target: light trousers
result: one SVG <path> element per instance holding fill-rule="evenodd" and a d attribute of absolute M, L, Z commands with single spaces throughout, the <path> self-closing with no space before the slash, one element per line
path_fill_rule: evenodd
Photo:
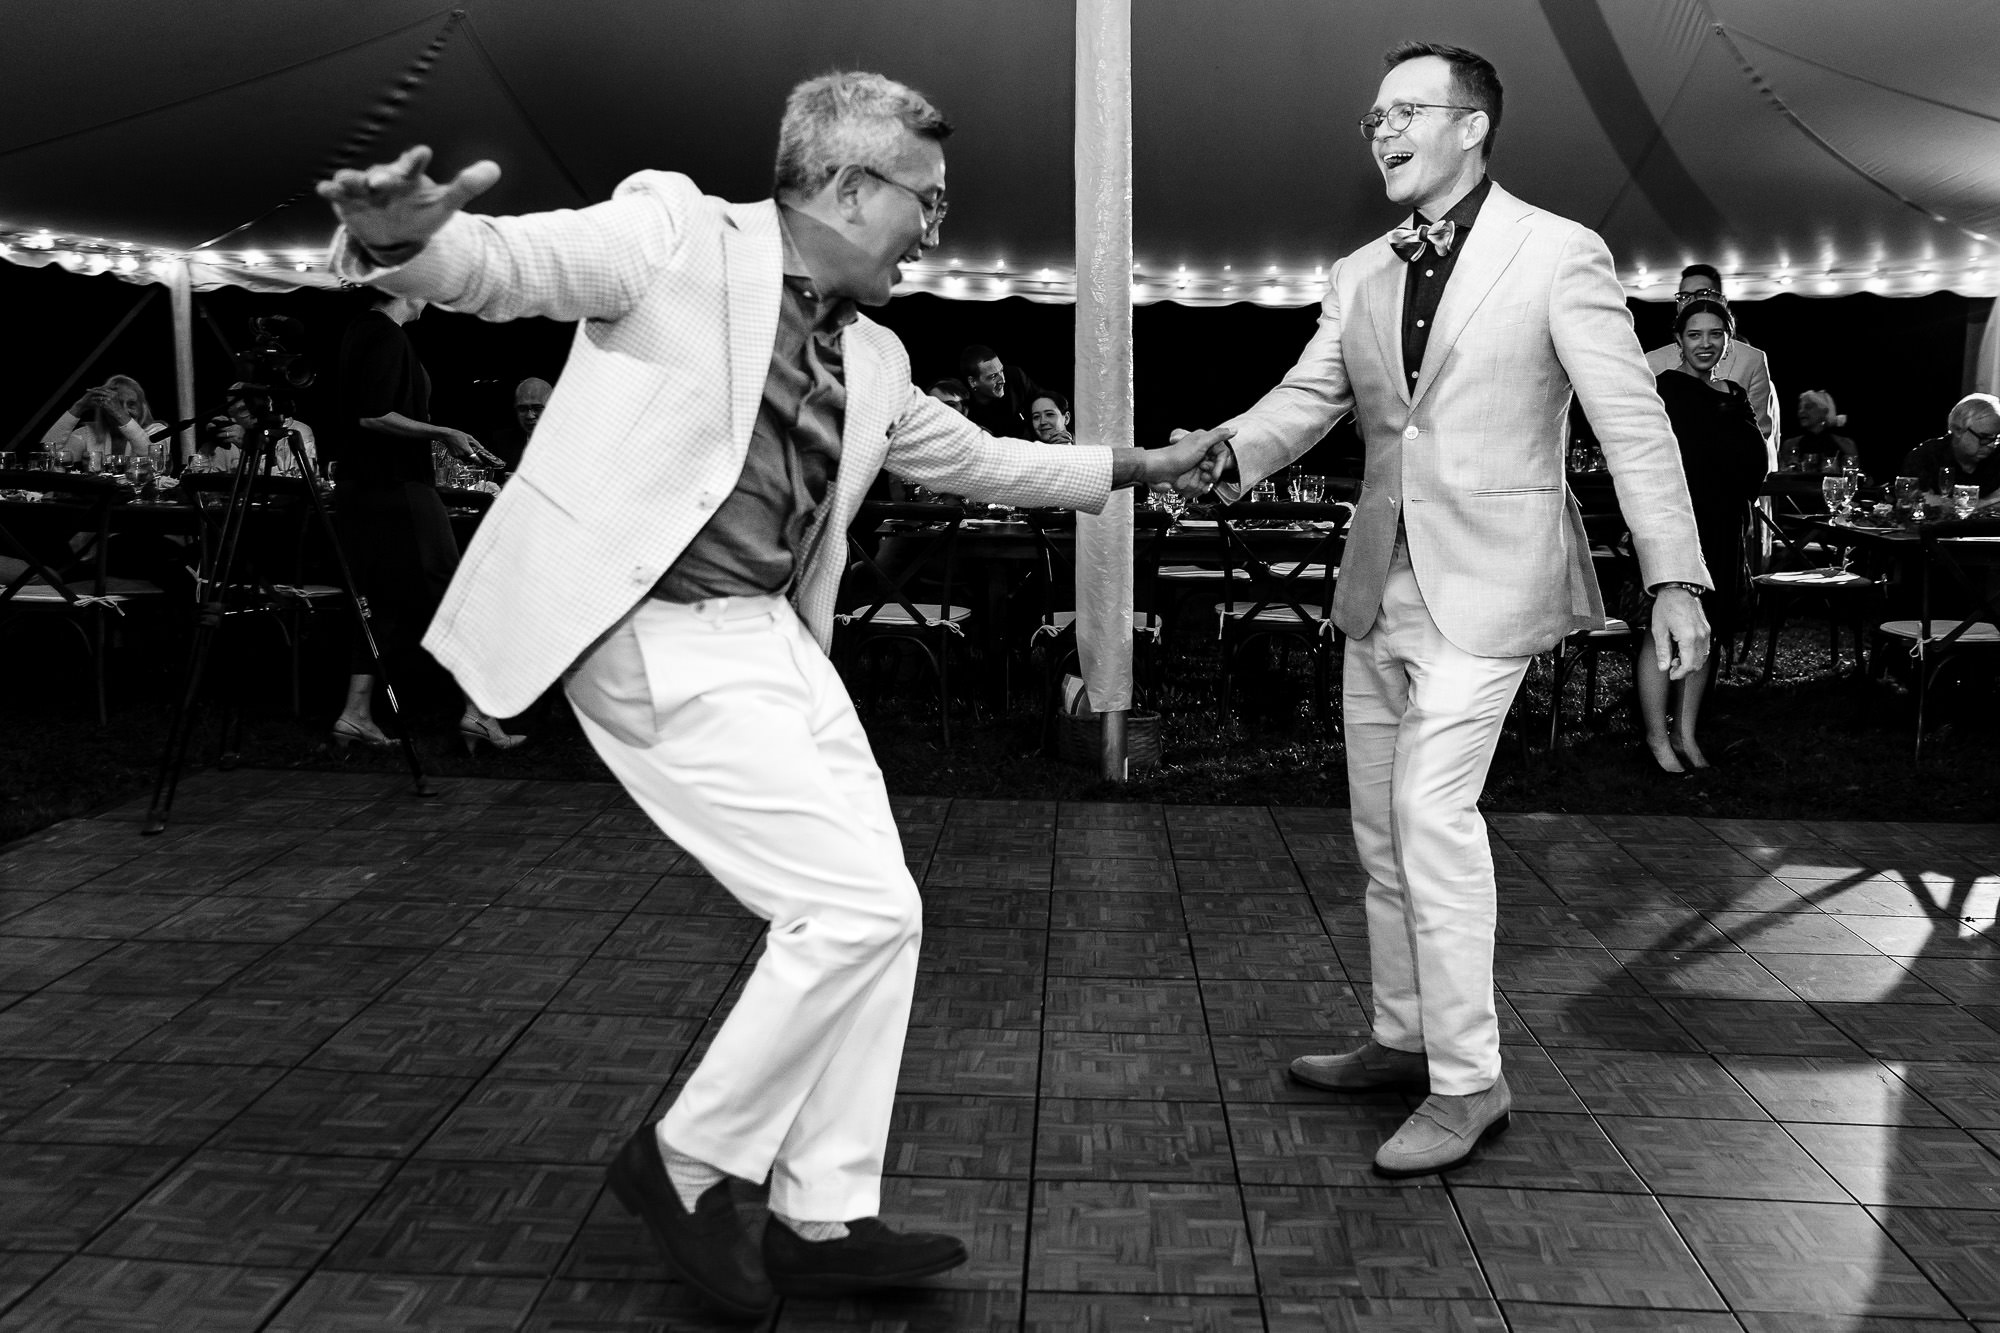
<path fill-rule="evenodd" d="M 1429 615 L 1404 545 L 1399 539 L 1376 621 L 1367 635 L 1347 641 L 1343 671 L 1343 704 L 1352 822 L 1364 871 L 1373 991 L 1373 1036 L 1382 1046 L 1427 1054 L 1432 1093 L 1462 1095 L 1490 1088 L 1500 1074 L 1499 1038 L 1492 979 L 1497 902 L 1491 855 L 1478 803 L 1510 704 L 1530 659 L 1477 657 L 1449 643 Z"/>
<path fill-rule="evenodd" d="M 784 598 L 769 596 L 680 605 L 648 599 L 586 657 L 566 687 L 587 737 L 639 806 L 743 905 L 769 923 L 765 947 L 739 999 L 657 1131 L 663 1143 L 740 1178 L 769 1181 L 773 1211 L 800 1220 L 843 1221 L 878 1214 L 881 1170 L 913 992 L 921 930 L 920 898 L 907 868 L 879 769 L 841 679 Z"/>

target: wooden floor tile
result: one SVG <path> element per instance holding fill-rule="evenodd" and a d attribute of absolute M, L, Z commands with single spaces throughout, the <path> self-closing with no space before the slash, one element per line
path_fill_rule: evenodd
<path fill-rule="evenodd" d="M 1243 1195 L 1261 1288 L 1268 1298 L 1331 1296 L 1433 1300 L 1482 1300 L 1491 1294 L 1445 1190 L 1415 1182 L 1398 1187 L 1331 1188 L 1245 1185 Z"/>
<path fill-rule="evenodd" d="M 0 932 L 0 986 L 12 990 L 32 991 L 47 985 L 116 946 L 116 941 L 26 937 L 9 936 Z"/>
<path fill-rule="evenodd" d="M 971 1290 L 919 1286 L 873 1293 L 846 1300 L 786 1299 L 774 1324 L 776 1333 L 848 1333 L 855 1330 L 893 1330 L 897 1333 L 1014 1333 L 1022 1327 L 1024 1296 L 1022 1290 Z"/>
<path fill-rule="evenodd" d="M 923 886 L 927 894 L 958 888 L 983 888 L 1046 892 L 1051 886 L 1052 864 L 1050 856 L 1024 857 L 1003 857 L 981 853 L 954 856 L 939 855 L 932 858 L 923 878 Z"/>
<path fill-rule="evenodd" d="M 1735 1198 L 1833 1202 L 1849 1202 L 1849 1194 L 1798 1144 L 1784 1126 L 1765 1121 L 1602 1116 L 1599 1123 L 1653 1193 Z"/>
<path fill-rule="evenodd" d="M 130 1060 L 220 1064 L 267 1064 L 286 1069 L 304 1059 L 368 1005 L 361 999 L 265 998 L 224 998 L 199 1000 L 123 1052 Z"/>
<path fill-rule="evenodd" d="M 1234 935 L 1193 937 L 1192 943 L 1196 973 L 1204 980 L 1342 981 L 1349 975 L 1333 940 L 1318 936 L 1269 937 Z"/>
<path fill-rule="evenodd" d="M 1048 933 L 1038 929 L 998 929 L 969 926 L 951 926 L 926 929 L 920 948 L 918 966 L 922 971 L 1002 975 L 1026 980 L 1029 986 L 1041 975 L 1049 950 Z"/>
<path fill-rule="evenodd" d="M 511 1333 L 530 1310 L 543 1289 L 540 1282 L 528 1279 L 414 1276 L 321 1271 L 310 1276 L 266 1327 L 265 1333 Z"/>
<path fill-rule="evenodd" d="M 553 1011 L 706 1018 L 721 999 L 737 969 L 723 963 L 704 967 L 608 958 L 588 960 L 578 967 L 548 1006 Z"/>
<path fill-rule="evenodd" d="M 1011 889 L 953 888 L 928 893 L 923 900 L 923 918 L 927 931 L 954 926 L 1044 932 L 1049 928 L 1051 911 L 1050 893 L 1042 889 L 1025 890 Z"/>
<path fill-rule="evenodd" d="M 1883 1060 L 1944 1060 L 1991 1061 L 2000 1056 L 2000 1040 L 1990 1028 L 1969 1014 L 1926 1004 L 1827 1004 L 1819 1006 L 1819 1011 L 1867 1054 Z"/>
<path fill-rule="evenodd" d="M 1214 1058 L 1205 1034 L 1165 1035 L 1050 1031 L 1043 1037 L 1040 1092 L 1043 1097 L 1126 1100 L 1218 1100 Z"/>
<path fill-rule="evenodd" d="M 481 1162 L 546 1162 L 602 1165 L 609 1162 L 635 1127 L 648 1122 L 665 1080 L 665 1076 L 643 1082 L 551 1082 L 492 1076 L 473 1086 L 418 1150 L 418 1157 Z"/>
<path fill-rule="evenodd" d="M 1665 1012 L 1709 1052 L 1720 1055 L 1815 1055 L 1841 1058 L 1862 1055 L 1861 1047 L 1826 1018 L 1824 1009 L 1801 1001 L 1763 1001 L 1677 997 L 1662 1001 Z"/>
<path fill-rule="evenodd" d="M 1169 1034 L 1201 1034 L 1205 1029 L 1205 990 L 1192 981 L 1167 981 L 1128 979 L 1090 980 L 1072 977 L 1053 977 L 1046 983 L 1044 999 L 1044 1027 L 1051 1032 L 1115 1032 Z"/>
<path fill-rule="evenodd" d="M 396 1170 L 394 1163 L 377 1160 L 203 1150 L 193 1155 L 129 1208 L 88 1246 L 88 1253 L 128 1258 L 300 1269 L 318 1262 Z"/>
<path fill-rule="evenodd" d="M 1698 952 L 1671 954 L 1643 951 L 1611 950 L 1626 975 L 1642 991 L 1657 998 L 1693 997 L 1713 999 L 1790 1001 L 1799 998 L 1797 992 L 1761 965 L 1759 957 L 1744 953 Z M 1839 956 L 1838 962 L 1861 961 L 1845 956 Z"/>
<path fill-rule="evenodd" d="M 254 1100 L 282 1074 L 277 1068 L 233 1066 L 224 1078 L 207 1066 L 119 1061 L 103 1064 L 17 1122 L 7 1137 L 28 1142 L 143 1144 L 192 1147 L 200 1144 Z"/>
<path fill-rule="evenodd" d="M 1898 1316 L 1950 1316 L 1953 1312 L 1948 1302 L 1859 1205 L 1673 1198 L 1661 1202 L 1732 1307 L 1739 1311 Z"/>
<path fill-rule="evenodd" d="M 1192 980 L 1196 974 L 1188 937 L 1180 929 L 1143 931 L 1053 930 L 1049 934 L 1047 966 L 1049 976 L 1146 978 Z"/>
<path fill-rule="evenodd" d="M 327 1263 L 338 1269 L 411 1273 L 457 1273 L 508 1276 L 547 1276 L 556 1265 L 602 1185 L 602 1167 L 412 1161 L 405 1164 L 337 1245 Z"/>
<path fill-rule="evenodd" d="M 1490 1300 L 1430 1300 L 1358 1297 L 1306 1297 L 1266 1296 L 1264 1305 L 1269 1333 L 1504 1333 L 1508 1326 L 1498 1305 Z"/>
<path fill-rule="evenodd" d="M 1027 1179 L 1034 1154 L 1036 1103 L 1032 1096 L 980 1096 L 904 1093 L 898 1096 L 893 1111 L 884 1168 L 889 1174 L 946 1178 Z"/>
<path fill-rule="evenodd" d="M 1304 885 L 1293 862 L 1281 848 L 1269 854 L 1192 854 L 1181 849 L 1177 842 L 1175 856 L 1176 879 L 1182 893 L 1262 893 L 1303 890 Z"/>
<path fill-rule="evenodd" d="M 1471 1160 L 1451 1173 L 1452 1186 L 1481 1186 L 1590 1191 L 1641 1194 L 1646 1188 L 1591 1115 L 1516 1110 L 1506 1131 L 1484 1144 Z"/>
<path fill-rule="evenodd" d="M 1958 1062 L 1900 1062 L 1895 1070 L 1903 1081 L 1954 1123 L 1967 1129 L 2000 1129 L 2000 1064 L 1974 1064 Z"/>
<path fill-rule="evenodd" d="M 1265 1319 L 1256 1296 L 1186 1296 L 1093 1293 L 1085 1300 L 1066 1293 L 1030 1292 L 1027 1297 L 1025 1326 L 1041 1333 L 1265 1333 Z"/>
<path fill-rule="evenodd" d="M 207 1146 L 241 1151 L 400 1158 L 411 1154 L 473 1086 L 473 1079 L 297 1069 L 283 1075 L 217 1133 Z"/>
<path fill-rule="evenodd" d="M 0 1232 L 12 1247 L 70 1252 L 77 1249 L 134 1202 L 184 1158 L 187 1148 L 162 1146 L 0 1143 L 0 1176 L 7 1184 L 0 1192 Z"/>
<path fill-rule="evenodd" d="M 2000 1210 L 2000 1160 L 1968 1132 L 1948 1126 L 1798 1124 L 1788 1127 L 1800 1143 L 1861 1204 Z"/>
<path fill-rule="evenodd" d="M 1322 1095 L 1314 1102 L 1263 1103 L 1231 1102 L 1228 1109 L 1228 1125 L 1239 1177 L 1246 1185 L 1376 1186 L 1382 1182 L 1373 1172 L 1374 1154 L 1408 1117 L 1402 1102 L 1378 1096 L 1362 1099 Z"/>
<path fill-rule="evenodd" d="M 1573 1047 L 1626 1050 L 1693 1051 L 1700 1049 L 1694 1039 L 1681 1028 L 1659 1001 L 1639 996 L 1577 996 L 1519 993 L 1508 997 L 1533 1038 L 1548 1048 Z"/>
<path fill-rule="evenodd" d="M 456 1004 L 382 999 L 371 1003 L 310 1055 L 305 1062 L 315 1068 L 439 1075 L 477 1076 L 485 1073 L 529 1023 L 533 1011 L 480 1004 Z"/>
<path fill-rule="evenodd" d="M 1015 976 L 919 971 L 910 1019 L 912 1026 L 967 1028 L 1000 1028 L 1041 1029 L 1043 1007 L 1040 989 Z"/>
<path fill-rule="evenodd" d="M 1256 980 L 1210 979 L 1204 976 L 1199 989 L 1211 1034 L 1259 1033 L 1271 1031 L 1349 1033 L 1365 1028 L 1368 1021 L 1349 983 L 1319 980 Z"/>
<path fill-rule="evenodd" d="M 0 1059 L 0 1134 L 56 1096 L 89 1076 L 101 1062 L 84 1059 Z"/>
<path fill-rule="evenodd" d="M 1178 887 L 1171 858 L 1128 859 L 1056 856 L 1051 881 L 1054 890 L 1104 890 L 1129 892 L 1174 893 Z"/>
<path fill-rule="evenodd" d="M 107 996 L 63 994 L 46 992 L 27 996 L 0 1013 L 0 1050 L 15 1058 L 67 1058 L 83 1052 L 106 1057 L 115 1056 L 174 1017 L 191 1003 L 191 997 Z"/>
<path fill-rule="evenodd" d="M 1720 1057 L 1723 1066 L 1777 1120 L 1870 1124 L 1945 1124 L 1945 1117 L 1920 1096 L 1912 1096 L 1908 1087 L 1890 1068 L 1873 1059 L 1769 1055 Z"/>
<path fill-rule="evenodd" d="M 1245 1228 L 1244 1207 L 1233 1186 L 1053 1182 L 1036 1185 L 1028 1284 L 1031 1290 L 1085 1292 L 1150 1292 L 1254 1295 L 1259 1281 Z"/>
<path fill-rule="evenodd" d="M 1959 1311 L 1977 1319 L 2000 1320 L 2000 1211 L 1877 1206 L 1867 1210 L 1877 1223 Z"/>
<path fill-rule="evenodd" d="M 1367 1039 L 1366 1031 L 1350 1034 L 1309 1033 L 1252 1035 L 1238 1034 L 1214 1034 L 1210 1044 L 1223 1097 L 1228 1102 L 1276 1102 L 1324 1104 L 1332 1094 L 1291 1081 L 1288 1072 L 1291 1061 L 1300 1055 L 1326 1054 L 1353 1049 Z M 1399 1093 L 1371 1093 L 1353 1100 L 1366 1100 L 1401 1109 L 1407 1108 L 1405 1099 Z"/>
<path fill-rule="evenodd" d="M 967 1265 L 927 1280 L 927 1285 L 942 1288 L 1019 1292 L 1027 1256 L 1031 1194 L 1029 1184 L 1017 1181 L 957 1180 L 900 1176 L 884 1178 L 881 1215 L 890 1225 L 907 1230 L 944 1232 L 962 1238 L 970 1255 Z"/>
<path fill-rule="evenodd" d="M 1177 894 L 1113 889 L 1072 889 L 1058 887 L 1049 896 L 1050 915 L 1048 924 L 1055 929 L 1066 931 L 1123 930 L 1138 931 L 1158 931 L 1180 929 L 1184 924 L 1184 914 Z"/>
<path fill-rule="evenodd" d="M 280 1270 L 198 1265 L 79 1255 L 51 1274 L 0 1320 L 5 1330 L 137 1330 L 200 1329 L 204 1333 L 250 1333 L 261 1328 L 298 1282 L 300 1274 Z"/>
<path fill-rule="evenodd" d="M 1157 859 L 1171 856 L 1171 848 L 1164 825 L 1129 828 L 1064 827 L 1056 831 L 1053 847 L 1055 854 L 1070 857 L 1089 857 L 1123 859 Z"/>
<path fill-rule="evenodd" d="M 1510 1300 L 1503 1306 L 1511 1333 L 1600 1333 L 1614 1329 L 1621 1333 L 1741 1333 L 1742 1325 L 1729 1312 L 1654 1310 L 1575 1305 L 1545 1305 Z"/>
<path fill-rule="evenodd" d="M 1757 952 L 1754 957 L 1763 968 L 1780 979 L 1799 998 L 1815 1002 L 1945 1005 L 1951 1001 L 1915 976 L 1903 964 L 1908 960 L 1848 955 L 1772 953 Z"/>
<path fill-rule="evenodd" d="M 1041 1101 L 1035 1131 L 1034 1171 L 1037 1178 L 1129 1182 L 1234 1182 L 1237 1169 L 1231 1158 L 1231 1134 L 1220 1102 L 1069 1099 L 1045 1096 Z"/>
<path fill-rule="evenodd" d="M 1700 1310 L 1724 1310 L 1724 1302 L 1653 1197 L 1637 1195 L 1465 1187 L 1453 1184 L 1450 1193 L 1494 1291 L 1499 1300 Z"/>
<path fill-rule="evenodd" d="M 1550 946 L 1510 944 L 1497 949 L 1494 964 L 1495 986 L 1511 994 L 1518 992 L 1577 995 L 1612 994 L 1639 994 L 1640 988 L 1609 950 L 1594 946 Z"/>
<path fill-rule="evenodd" d="M 897 1091 L 904 1094 L 928 1093 L 946 1095 L 1019 1095 L 1034 1088 L 1041 1057 L 1041 1033 L 1032 1030 L 998 1029 L 969 1031 L 948 1027 L 911 1027 L 906 1038 Z"/>

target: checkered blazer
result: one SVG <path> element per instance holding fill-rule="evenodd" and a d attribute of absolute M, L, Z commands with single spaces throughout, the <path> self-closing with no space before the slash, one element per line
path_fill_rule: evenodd
<path fill-rule="evenodd" d="M 642 598 L 731 492 L 744 464 L 776 337 L 782 286 L 782 243 L 776 203 L 731 204 L 704 194 L 683 174 L 644 171 L 622 183 L 611 200 L 588 208 L 517 217 L 458 215 L 409 264 L 371 270 L 340 234 L 334 240 L 335 267 L 342 275 L 494 321 L 536 316 L 579 323 L 571 354 L 519 469 L 484 519 L 423 642 L 481 707 L 500 717 L 519 713 Z M 845 330 L 846 414 L 837 480 L 811 531 L 792 600 L 822 646 L 828 644 L 845 554 L 844 535 L 870 483 L 883 468 L 937 490 L 1014 505 L 1100 510 L 1110 494 L 1110 451 L 995 439 L 911 385 L 907 352 L 892 333 L 863 316 Z"/>

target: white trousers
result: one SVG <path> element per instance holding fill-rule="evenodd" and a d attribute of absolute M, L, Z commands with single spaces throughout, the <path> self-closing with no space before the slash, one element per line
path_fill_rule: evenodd
<path fill-rule="evenodd" d="M 1530 659 L 1477 657 L 1449 643 L 1429 615 L 1403 543 L 1398 542 L 1376 622 L 1367 636 L 1348 640 L 1344 659 L 1343 702 L 1352 821 L 1367 882 L 1365 903 L 1370 942 L 1375 1040 L 1394 1049 L 1426 1052 L 1432 1092 L 1461 1096 L 1490 1087 L 1500 1074 L 1499 1036 L 1492 981 L 1497 898 L 1491 856 L 1478 803 L 1507 711 Z"/>
<path fill-rule="evenodd" d="M 640 807 L 750 910 L 769 922 L 766 946 L 739 999 L 657 1131 L 665 1144 L 741 1178 L 771 1181 L 770 1204 L 777 1213 L 802 1220 L 841 1221 L 878 1214 L 881 1170 L 915 980 L 921 925 L 920 898 L 906 865 L 880 772 L 842 681 L 784 598 L 768 596 L 679 605 L 648 599 L 585 659 L 566 687 L 588 738 Z"/>

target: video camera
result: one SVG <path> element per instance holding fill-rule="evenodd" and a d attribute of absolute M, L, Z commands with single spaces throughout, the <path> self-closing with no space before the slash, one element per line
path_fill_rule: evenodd
<path fill-rule="evenodd" d="M 295 342 L 305 335 L 305 327 L 298 319 L 281 315 L 259 315 L 248 320 L 253 342 L 250 347 L 236 356 L 239 381 L 273 390 L 301 391 L 316 382 L 317 374 L 301 354 L 286 347 L 286 339 Z"/>

